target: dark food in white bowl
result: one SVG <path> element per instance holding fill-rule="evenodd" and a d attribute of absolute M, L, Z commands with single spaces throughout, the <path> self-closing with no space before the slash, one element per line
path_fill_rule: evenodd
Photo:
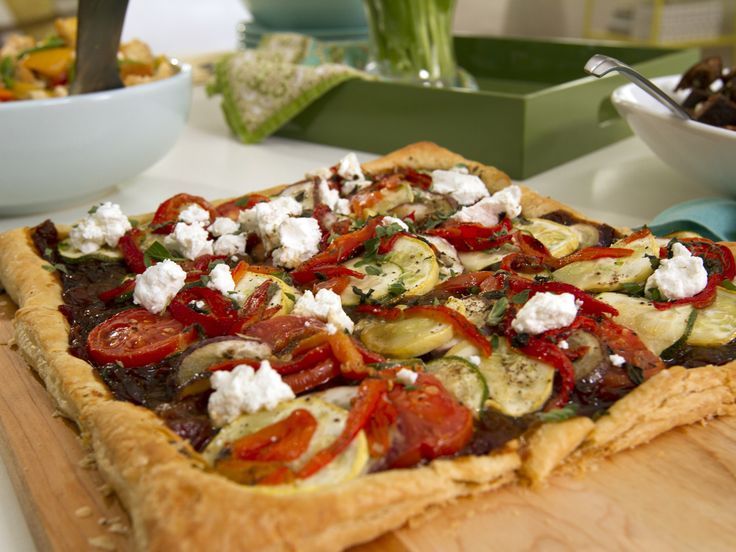
<path fill-rule="evenodd" d="M 732 130 L 736 130 L 736 67 L 724 69 L 721 57 L 713 56 L 699 62 L 686 71 L 675 90 L 691 90 L 689 94 L 682 104 L 695 120 L 702 123 Z"/>

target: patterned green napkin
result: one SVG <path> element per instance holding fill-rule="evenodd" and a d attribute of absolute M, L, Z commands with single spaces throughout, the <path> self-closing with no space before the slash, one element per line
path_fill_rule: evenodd
<path fill-rule="evenodd" d="M 335 54 L 326 50 L 312 38 L 302 35 L 285 33 L 264 36 L 259 48 L 228 55 L 217 64 L 214 81 L 206 88 L 210 95 L 221 94 L 223 112 L 230 127 L 244 143 L 257 143 L 271 134 L 321 96 L 342 82 L 355 78 L 367 78 L 366 74 L 346 65 L 320 62 Z"/>

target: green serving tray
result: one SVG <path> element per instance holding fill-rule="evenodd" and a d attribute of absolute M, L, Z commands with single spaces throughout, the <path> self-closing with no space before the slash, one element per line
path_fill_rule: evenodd
<path fill-rule="evenodd" d="M 615 57 L 631 65 L 648 77 L 680 73 L 699 59 L 699 51 L 635 47 L 577 41 L 543 41 L 523 39 L 478 37 L 455 37 L 455 48 L 459 64 L 476 78 L 480 90 L 437 89 L 389 82 L 351 80 L 340 85 L 319 99 L 278 131 L 280 136 L 382 154 L 416 141 L 429 140 L 461 153 L 469 158 L 499 167 L 515 179 L 526 178 L 631 135 L 625 122 L 618 116 L 609 99 L 611 92 L 625 81 L 619 76 L 598 79 L 584 75 L 583 66 L 593 54 L 600 53 Z"/>

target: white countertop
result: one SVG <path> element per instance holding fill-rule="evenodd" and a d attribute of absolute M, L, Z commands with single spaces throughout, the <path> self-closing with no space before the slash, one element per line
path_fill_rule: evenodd
<path fill-rule="evenodd" d="M 201 89 L 196 89 L 189 125 L 173 149 L 159 162 L 134 180 L 121 185 L 103 199 L 118 202 L 126 213 L 150 212 L 164 199 L 178 192 L 194 193 L 212 199 L 237 195 L 299 179 L 305 171 L 336 163 L 348 150 L 272 137 L 259 145 L 243 145 L 232 137 L 223 119 L 217 99 L 207 99 Z M 646 222 L 671 205 L 699 197 L 720 195 L 716 192 L 698 187 L 663 164 L 637 138 L 630 138 L 529 179 L 523 183 L 546 195 L 550 195 L 592 217 L 615 225 L 636 226 Z M 2 465 L 0 474 L 0 551 L 35 551 L 34 546 L 6 471 Z M 70 223 L 84 215 L 93 200 L 59 211 L 12 218 L 0 218 L 0 231 L 23 225 L 33 225 L 48 217 L 60 223 Z M 371 159 L 376 155 L 358 153 L 362 162 Z"/>

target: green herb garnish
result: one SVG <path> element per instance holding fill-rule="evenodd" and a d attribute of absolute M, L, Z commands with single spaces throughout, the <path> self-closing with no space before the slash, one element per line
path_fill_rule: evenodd
<path fill-rule="evenodd" d="M 498 325 L 503 319 L 509 304 L 508 298 L 504 297 L 500 297 L 494 304 L 486 319 L 487 324 L 493 326 Z"/>
<path fill-rule="evenodd" d="M 524 290 L 516 294 L 511 297 L 511 302 L 515 304 L 522 304 L 526 302 L 529 298 L 530 292 L 530 290 Z"/>
<path fill-rule="evenodd" d="M 572 404 L 569 404 L 563 407 L 546 412 L 541 412 L 537 414 L 538 419 L 543 422 L 560 422 L 568 419 L 576 415 L 578 409 L 576 405 Z"/>
<path fill-rule="evenodd" d="M 57 271 L 61 272 L 65 274 L 68 274 L 68 270 L 66 266 L 62 264 L 58 263 L 55 263 L 51 264 L 46 264 L 42 265 L 43 269 L 49 272 L 53 272 Z"/>

